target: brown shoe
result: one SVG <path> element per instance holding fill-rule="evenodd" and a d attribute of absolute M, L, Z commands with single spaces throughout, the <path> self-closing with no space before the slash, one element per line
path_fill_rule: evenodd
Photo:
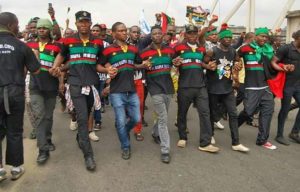
<path fill-rule="evenodd" d="M 137 141 L 143 141 L 144 140 L 144 136 L 140 133 L 136 133 L 134 134 Z"/>

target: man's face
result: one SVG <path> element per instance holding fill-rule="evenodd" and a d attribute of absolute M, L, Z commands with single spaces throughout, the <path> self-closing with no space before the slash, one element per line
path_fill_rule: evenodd
<path fill-rule="evenodd" d="M 113 32 L 113 35 L 115 39 L 125 42 L 127 38 L 127 29 L 125 25 L 123 24 L 121 24 L 116 27 L 116 31 Z"/>
<path fill-rule="evenodd" d="M 263 46 L 267 41 L 268 40 L 268 36 L 265 34 L 261 34 L 256 36 L 256 41 L 259 46 Z"/>
<path fill-rule="evenodd" d="M 189 32 L 185 33 L 185 37 L 188 43 L 195 44 L 197 42 L 198 36 L 198 32 L 192 31 L 193 32 Z"/>
<path fill-rule="evenodd" d="M 39 37 L 45 39 L 43 38 L 48 38 L 50 34 L 50 30 L 49 29 L 44 27 L 41 27 L 37 29 L 37 32 Z"/>
<path fill-rule="evenodd" d="M 218 36 L 217 33 L 216 33 L 209 35 L 207 38 L 207 40 L 213 43 L 217 43 L 219 39 L 218 40 Z"/>
<path fill-rule="evenodd" d="M 92 35 L 96 37 L 99 37 L 100 35 L 100 27 L 96 26 L 94 26 L 91 31 Z"/>
<path fill-rule="evenodd" d="M 230 46 L 232 42 L 232 38 L 228 37 L 226 37 L 222 39 L 221 38 L 220 43 L 225 47 L 229 47 Z"/>
<path fill-rule="evenodd" d="M 151 38 L 153 42 L 153 43 L 157 44 L 161 44 L 163 39 L 163 34 L 161 29 L 153 29 L 151 33 Z"/>
<path fill-rule="evenodd" d="M 75 32 L 71 29 L 66 29 L 65 32 L 64 37 L 71 37 L 74 33 Z"/>
<path fill-rule="evenodd" d="M 89 34 L 90 32 L 90 28 L 92 24 L 90 20 L 86 19 L 81 19 L 83 20 L 77 20 L 75 24 L 79 33 L 82 34 Z"/>
<path fill-rule="evenodd" d="M 167 28 L 167 33 L 171 35 L 171 33 L 173 38 L 176 34 L 176 27 L 171 25 L 170 24 Z"/>
<path fill-rule="evenodd" d="M 134 41 L 137 41 L 140 37 L 140 29 L 137 27 L 132 27 L 129 36 L 130 34 L 130 39 Z"/>
<path fill-rule="evenodd" d="M 100 28 L 100 34 L 101 36 L 105 36 L 107 32 L 107 29 L 105 28 Z"/>
<path fill-rule="evenodd" d="M 34 22 L 32 22 L 28 25 L 29 33 L 32 34 L 37 34 L 37 30 L 36 25 L 38 23 Z"/>

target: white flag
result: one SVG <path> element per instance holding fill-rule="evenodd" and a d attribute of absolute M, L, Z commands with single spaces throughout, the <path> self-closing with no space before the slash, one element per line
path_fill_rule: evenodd
<path fill-rule="evenodd" d="M 140 15 L 139 24 L 142 32 L 146 34 L 149 34 L 151 32 L 151 28 L 147 21 L 146 21 L 144 13 L 144 10 L 142 10 Z"/>

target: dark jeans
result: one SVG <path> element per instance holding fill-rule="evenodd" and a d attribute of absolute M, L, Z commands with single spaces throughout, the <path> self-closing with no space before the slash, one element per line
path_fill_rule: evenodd
<path fill-rule="evenodd" d="M 186 132 L 187 122 L 186 118 L 188 110 L 191 104 L 194 103 L 196 108 L 198 112 L 200 123 L 200 146 L 203 147 L 207 146 L 211 143 L 212 129 L 210 122 L 210 112 L 208 102 L 209 101 L 206 87 L 201 87 L 203 88 L 180 88 L 179 87 L 177 96 L 179 97 L 177 98 L 178 104 L 178 116 L 177 120 L 179 136 L 180 140 L 187 140 L 187 134 Z"/>
<path fill-rule="evenodd" d="M 76 110 L 77 119 L 78 127 L 78 135 L 77 133 L 78 138 L 78 142 L 81 149 L 83 153 L 85 158 L 93 156 L 93 152 L 91 144 L 89 139 L 88 120 L 94 101 L 92 89 L 89 94 L 90 95 L 85 95 L 81 94 L 81 86 L 74 85 L 70 85 L 70 92 L 73 103 Z"/>
<path fill-rule="evenodd" d="M 4 87 L 0 87 L 0 146 L 0 162 L 2 165 L 2 142 L 5 137 L 7 142 L 6 147 L 6 161 L 5 161 L 7 165 L 15 166 L 19 166 L 24 163 L 23 150 L 23 125 L 25 105 L 25 101 L 24 92 L 25 90 L 23 86 L 8 85 L 7 88 L 8 95 L 8 99 L 10 114 L 7 114 L 4 105 Z"/>
<path fill-rule="evenodd" d="M 283 99 L 281 99 L 281 107 L 280 111 L 278 115 L 278 122 L 277 137 L 282 136 L 283 136 L 284 128 L 285 121 L 289 112 L 291 104 L 291 100 L 293 96 L 296 101 L 296 103 L 300 103 L 300 86 L 293 86 L 289 87 L 285 87 L 283 93 Z M 299 133 L 300 125 L 300 112 L 298 111 L 295 121 L 292 131 L 292 133 Z"/>
<path fill-rule="evenodd" d="M 250 117 L 254 114 L 257 108 L 259 107 L 260 111 L 259 118 L 259 126 L 258 128 L 259 130 L 256 142 L 257 145 L 262 145 L 266 143 L 269 137 L 270 125 L 272 119 L 272 115 L 274 110 L 274 99 L 273 95 L 268 88 L 260 90 L 251 90 L 247 89 L 245 90 L 244 109 L 239 115 L 238 120 L 238 126 L 241 126 L 244 122 L 248 121 Z"/>
<path fill-rule="evenodd" d="M 237 90 L 236 102 L 236 106 L 237 106 L 241 103 L 243 102 L 245 95 L 244 97 L 245 88 L 244 83 L 240 83 L 240 84 Z"/>
<path fill-rule="evenodd" d="M 101 107 L 104 107 L 105 105 L 104 101 L 104 97 L 101 96 L 101 92 L 103 91 L 105 85 L 105 81 L 99 81 L 99 83 L 98 90 L 97 88 L 101 101 Z M 101 124 L 102 120 L 101 122 L 102 117 L 101 112 L 100 110 L 95 110 L 94 113 L 94 119 L 96 124 Z"/>
<path fill-rule="evenodd" d="M 239 143 L 238 121 L 238 114 L 236 106 L 236 99 L 234 95 L 233 91 L 227 94 L 209 94 L 209 102 L 211 114 L 210 117 L 212 129 L 213 136 L 214 134 L 214 122 L 216 122 L 216 117 L 218 118 L 219 107 L 218 103 L 222 103 L 224 106 L 229 116 L 229 125 L 231 133 L 232 143 L 232 145 L 238 145 Z"/>
<path fill-rule="evenodd" d="M 32 111 L 36 118 L 37 126 L 37 145 L 40 150 L 47 151 L 49 150 L 49 141 L 51 140 L 52 136 L 53 116 L 53 112 L 55 108 L 56 102 L 57 91 L 48 91 L 30 90 L 30 95 L 31 103 L 30 103 Z"/>

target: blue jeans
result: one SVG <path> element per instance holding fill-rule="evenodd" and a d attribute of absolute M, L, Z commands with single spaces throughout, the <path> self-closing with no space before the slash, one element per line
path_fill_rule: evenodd
<path fill-rule="evenodd" d="M 115 124 L 120 142 L 121 142 L 121 149 L 130 149 L 129 133 L 132 128 L 137 124 L 140 119 L 140 112 L 139 105 L 140 105 L 138 97 L 136 93 L 112 93 L 111 95 L 110 93 L 110 98 L 115 114 Z M 127 111 L 127 116 L 125 112 L 125 111 Z M 129 119 L 126 118 L 128 117 Z"/>
<path fill-rule="evenodd" d="M 101 95 L 101 93 L 103 90 L 105 85 L 105 81 L 101 81 L 100 79 L 99 84 L 99 86 L 97 88 L 101 101 L 101 107 L 104 107 L 105 103 L 104 105 L 104 99 Z M 100 110 L 95 110 L 94 113 L 94 119 L 96 124 L 101 124 L 102 116 Z"/>

